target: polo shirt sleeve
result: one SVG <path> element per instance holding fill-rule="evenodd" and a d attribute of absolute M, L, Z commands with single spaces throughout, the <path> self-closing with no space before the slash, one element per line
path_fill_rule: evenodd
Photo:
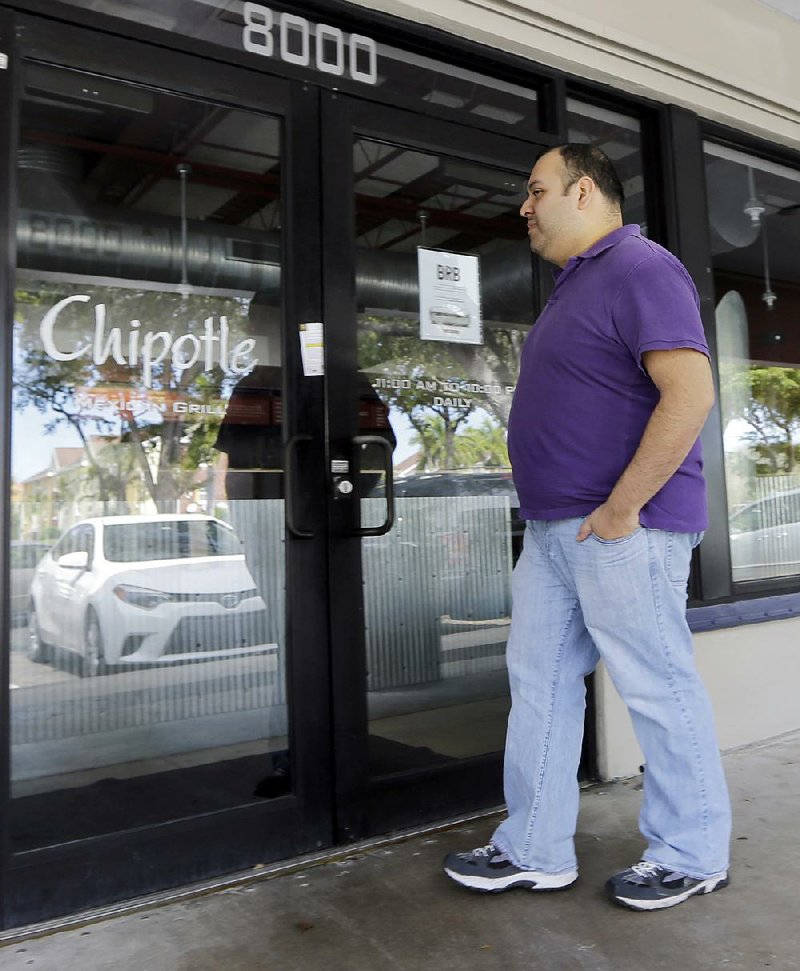
<path fill-rule="evenodd" d="M 688 273 L 679 261 L 669 259 L 658 254 L 651 254 L 640 262 L 628 273 L 612 305 L 612 320 L 620 338 L 643 371 L 642 355 L 648 350 L 690 348 L 710 356 L 699 311 L 699 300 L 696 289 Z"/>

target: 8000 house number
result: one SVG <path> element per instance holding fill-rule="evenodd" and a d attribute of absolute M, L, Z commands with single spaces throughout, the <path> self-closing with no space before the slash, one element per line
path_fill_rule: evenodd
<path fill-rule="evenodd" d="M 377 44 L 373 39 L 359 34 L 345 34 L 341 29 L 324 24 L 316 24 L 303 17 L 286 13 L 276 13 L 262 4 L 246 2 L 244 8 L 243 48 L 248 52 L 267 57 L 277 57 L 289 64 L 315 69 L 323 73 L 341 77 L 347 76 L 356 81 L 372 85 L 377 83 Z"/>

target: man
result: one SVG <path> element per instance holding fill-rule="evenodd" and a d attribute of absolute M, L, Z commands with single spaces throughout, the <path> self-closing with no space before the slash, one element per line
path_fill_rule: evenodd
<path fill-rule="evenodd" d="M 574 840 L 579 798 L 577 779 L 585 705 L 584 679 L 602 658 L 629 711 L 646 760 L 640 828 L 648 845 L 641 861 L 609 878 L 606 887 L 613 901 L 636 910 L 663 909 L 727 886 L 730 808 L 709 701 L 695 668 L 685 610 L 691 552 L 708 524 L 699 434 L 713 402 L 713 385 L 694 285 L 680 261 L 622 221 L 623 188 L 605 154 L 587 145 L 566 145 L 543 154 L 534 166 L 522 212 L 533 252 L 558 266 L 554 291 L 526 342 L 509 424 L 509 451 L 526 529 L 524 547 L 513 577 L 513 613 L 507 655 L 512 701 L 507 734 L 504 781 L 508 815 L 486 847 L 446 857 L 445 872 L 458 883 L 481 891 L 563 889 L 578 879 Z"/>

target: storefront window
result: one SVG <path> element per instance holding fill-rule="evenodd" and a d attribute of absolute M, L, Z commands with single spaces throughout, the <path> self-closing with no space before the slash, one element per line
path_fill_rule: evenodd
<path fill-rule="evenodd" d="M 276 120 L 75 72 L 31 64 L 25 66 L 18 171 L 17 271 L 14 324 L 12 467 L 14 483 L 11 658 L 14 791 L 20 820 L 33 815 L 38 822 L 13 829 L 14 848 L 75 838 L 245 800 L 269 769 L 269 750 L 285 750 L 283 511 L 280 458 L 280 123 Z M 221 780 L 208 807 L 194 789 L 192 770 L 224 762 L 235 744 L 237 756 L 253 758 L 244 795 Z M 134 796 L 98 789 L 82 811 L 54 810 L 40 796 L 52 790 L 75 791 L 107 779 L 126 780 Z M 184 798 L 158 800 L 166 768 L 186 769 Z"/>
<path fill-rule="evenodd" d="M 533 322 L 535 299 L 531 257 L 519 211 L 528 171 L 516 172 L 359 138 L 354 144 L 359 362 L 363 385 L 381 399 L 373 434 L 392 434 L 396 522 L 389 535 L 364 540 L 365 613 L 369 676 L 370 732 L 379 741 L 380 771 L 387 771 L 400 744 L 413 744 L 422 764 L 501 750 L 508 706 L 504 656 L 510 614 L 509 579 L 522 531 L 506 446 L 506 429 L 522 344 Z M 366 526 L 381 522 L 384 506 L 380 482 L 362 506 Z M 481 733 L 465 732 L 465 723 L 481 718 Z"/>
<path fill-rule="evenodd" d="M 704 147 L 716 306 L 716 324 L 733 581 L 744 581 L 800 574 L 800 285 L 800 172 L 708 141 Z"/>

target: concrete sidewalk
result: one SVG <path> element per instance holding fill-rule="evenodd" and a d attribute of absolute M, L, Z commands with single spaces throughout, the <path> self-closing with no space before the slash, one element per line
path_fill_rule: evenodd
<path fill-rule="evenodd" d="M 358 848 L 349 856 L 282 875 L 266 877 L 217 892 L 155 906 L 39 937 L 6 941 L 0 953 L 2 971 L 319 971 L 437 970 L 524 971 L 692 971 L 704 969 L 793 971 L 800 968 L 800 733 L 770 743 L 729 754 L 725 760 L 735 808 L 731 887 L 662 913 L 638 914 L 611 905 L 601 892 L 606 875 L 637 860 L 642 846 L 636 827 L 641 779 L 601 786 L 583 792 L 578 840 L 581 880 L 567 892 L 540 895 L 521 890 L 495 895 L 474 894 L 451 883 L 440 871 L 441 857 L 450 850 L 469 848 L 487 842 L 497 818 L 488 818 L 388 844 Z"/>

